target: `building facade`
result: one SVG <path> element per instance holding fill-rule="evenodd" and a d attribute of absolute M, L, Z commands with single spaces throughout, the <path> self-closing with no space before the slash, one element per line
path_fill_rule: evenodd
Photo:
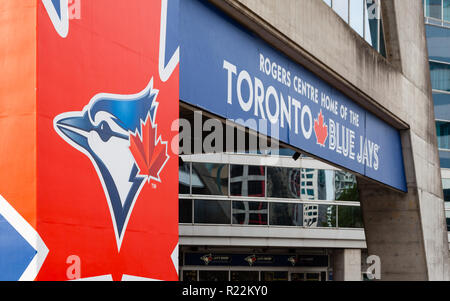
<path fill-rule="evenodd" d="M 0 78 L 0 133 L 3 141 L 0 145 L 0 280 L 85 280 L 302 281 L 361 280 L 375 276 L 382 280 L 449 280 L 449 248 L 444 199 L 447 193 L 447 128 L 446 101 L 448 90 L 446 36 L 448 1 L 310 0 L 138 0 L 132 1 L 2 0 L 0 6 L 0 56 L 3 74 Z"/>
<path fill-rule="evenodd" d="M 450 229 L 450 214 L 448 202 L 449 202 L 450 176 L 449 172 L 450 166 L 449 156 L 450 152 L 448 127 L 450 116 L 448 109 L 448 104 L 450 100 L 450 75 L 449 68 L 450 60 L 449 56 L 450 42 L 450 1 L 425 1 L 424 5 L 426 29 L 428 45 L 428 50 L 433 97 L 435 108 L 435 115 L 439 153 L 442 176 L 447 223 L 447 229 Z"/>
<path fill-rule="evenodd" d="M 279 154 L 272 155 L 270 150 L 250 150 L 220 154 L 201 154 L 182 156 L 180 170 L 180 279 L 191 281 L 216 279 L 223 280 L 322 280 L 366 280 L 367 257 L 374 254 L 367 249 L 359 191 L 357 176 L 346 171 L 321 162 L 306 155 L 296 156 L 296 151 L 284 147 Z M 370 47 L 382 57 L 393 59 L 386 47 L 383 18 L 383 9 L 379 1 L 324 0 L 332 16 L 326 17 L 343 20 L 348 30 L 360 43 Z M 264 2 L 256 14 L 271 14 L 274 7 Z M 247 9 L 245 5 L 256 8 L 249 3 L 235 4 L 230 0 L 232 9 Z M 300 10 L 301 6 L 290 4 L 286 6 Z M 312 5 L 316 9 L 323 9 L 321 3 Z M 422 276 L 418 273 L 410 278 L 419 280 Z M 437 93 L 446 94 L 442 91 L 433 90 L 433 95 Z M 438 129 L 439 146 L 442 139 Z M 441 262 L 440 273 L 445 273 Z M 270 160 L 279 155 L 280 160 Z M 441 164 L 443 151 L 440 146 Z M 357 77 L 356 83 L 363 80 Z"/>

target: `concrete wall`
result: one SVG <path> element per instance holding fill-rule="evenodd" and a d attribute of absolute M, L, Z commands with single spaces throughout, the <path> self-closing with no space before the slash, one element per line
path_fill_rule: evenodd
<path fill-rule="evenodd" d="M 382 9 L 386 39 L 387 58 L 383 57 L 371 47 L 321 0 L 285 0 L 281 1 L 265 0 L 210 0 L 215 4 L 291 58 L 309 69 L 382 119 L 402 130 L 403 153 L 407 178 L 408 194 L 400 193 L 362 178 L 359 183 L 367 243 L 369 254 L 380 255 L 382 268 L 382 280 L 448 280 L 448 247 L 436 136 L 423 15 L 423 0 L 413 0 L 382 1 Z"/>
<path fill-rule="evenodd" d="M 333 265 L 333 281 L 362 281 L 361 266 L 361 249 L 337 249 L 333 251 L 334 260 Z"/>

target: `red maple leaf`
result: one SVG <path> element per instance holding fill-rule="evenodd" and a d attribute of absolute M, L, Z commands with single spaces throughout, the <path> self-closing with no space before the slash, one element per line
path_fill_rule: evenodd
<path fill-rule="evenodd" d="M 148 116 L 144 124 L 141 120 L 141 136 L 137 133 L 131 133 L 130 138 L 130 150 L 140 171 L 139 174 L 142 175 L 147 176 L 149 183 L 151 179 L 153 179 L 159 182 L 160 181 L 159 174 L 165 164 L 169 158 L 167 154 L 167 143 L 162 142 L 161 137 L 157 138 L 156 125 L 154 126 L 150 120 L 150 116 Z"/>
<path fill-rule="evenodd" d="M 321 146 L 325 147 L 325 142 L 328 136 L 328 129 L 327 125 L 324 124 L 324 117 L 321 110 L 319 114 L 317 119 L 314 120 L 314 130 L 317 140 L 317 144 L 321 145 Z"/>

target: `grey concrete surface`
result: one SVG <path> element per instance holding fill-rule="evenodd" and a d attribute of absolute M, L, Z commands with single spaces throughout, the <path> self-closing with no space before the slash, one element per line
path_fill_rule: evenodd
<path fill-rule="evenodd" d="M 360 178 L 359 183 L 366 238 L 369 254 L 381 256 L 382 280 L 448 280 L 448 244 L 436 136 L 423 15 L 423 0 L 382 0 L 382 5 L 387 55 L 386 59 L 375 51 L 334 12 L 321 0 L 209 0 L 281 51 L 339 89 L 369 111 L 401 130 L 403 151 L 408 190 L 406 194 L 394 191 L 379 184 Z"/>
<path fill-rule="evenodd" d="M 361 264 L 361 249 L 334 249 L 333 252 L 334 259 L 333 266 L 333 281 L 362 281 Z"/>

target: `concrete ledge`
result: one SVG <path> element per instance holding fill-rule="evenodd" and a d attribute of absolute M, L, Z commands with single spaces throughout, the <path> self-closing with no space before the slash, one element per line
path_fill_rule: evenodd
<path fill-rule="evenodd" d="M 180 245 L 201 245 L 224 246 L 253 246 L 276 247 L 301 247 L 324 248 L 358 248 L 362 249 L 366 248 L 364 229 L 313 229 L 286 227 L 234 226 L 212 225 L 179 225 Z"/>

